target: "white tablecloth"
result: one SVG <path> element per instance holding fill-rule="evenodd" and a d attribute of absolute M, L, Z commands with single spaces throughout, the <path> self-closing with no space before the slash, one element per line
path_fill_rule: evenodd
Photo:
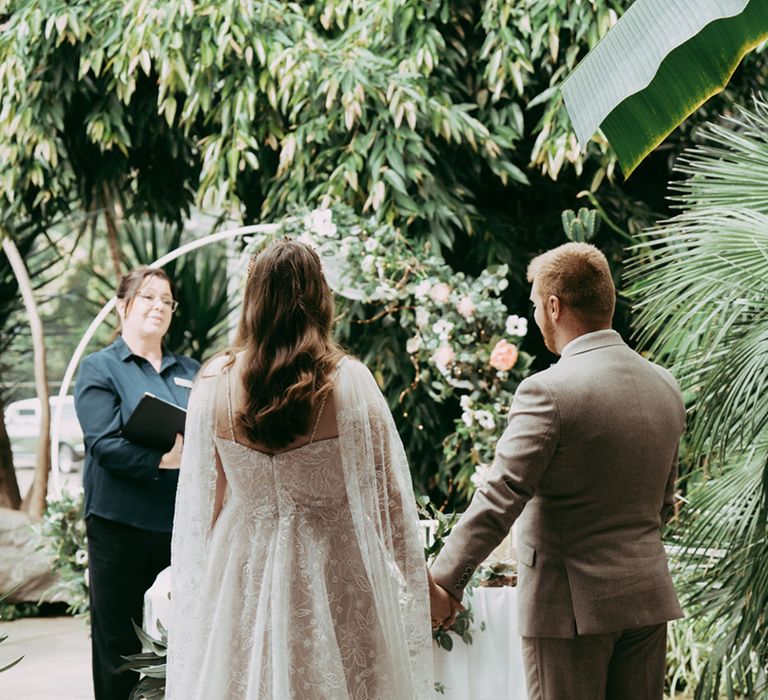
<path fill-rule="evenodd" d="M 445 694 L 435 694 L 435 700 L 526 700 L 526 689 L 523 667 L 521 641 L 516 632 L 516 589 L 507 587 L 499 588 L 476 588 L 472 600 L 474 620 L 472 627 L 473 644 L 467 645 L 455 633 L 453 649 L 449 652 L 434 646 L 435 679 L 445 686 Z M 166 624 L 169 617 L 171 580 L 169 568 L 160 573 L 152 586 L 144 596 L 144 628 L 154 636 L 159 636 L 157 621 Z M 479 629 L 484 621 L 485 630 Z"/>
<path fill-rule="evenodd" d="M 523 665 L 521 640 L 516 631 L 517 616 L 515 588 L 503 587 L 499 588 L 476 588 L 471 600 L 474 617 L 472 628 L 473 643 L 467 646 L 457 635 L 453 635 L 454 645 L 450 652 L 436 647 L 434 652 L 435 674 L 436 680 L 445 686 L 445 694 L 434 696 L 446 700 L 525 700 L 527 696 Z M 479 629 L 485 621 L 485 630 Z"/>

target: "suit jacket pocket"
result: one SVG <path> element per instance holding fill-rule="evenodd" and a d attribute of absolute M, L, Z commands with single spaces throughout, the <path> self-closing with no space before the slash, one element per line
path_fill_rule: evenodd
<path fill-rule="evenodd" d="M 536 553 L 535 548 L 524 541 L 520 540 L 517 545 L 517 556 L 519 562 L 530 567 L 534 567 Z"/>

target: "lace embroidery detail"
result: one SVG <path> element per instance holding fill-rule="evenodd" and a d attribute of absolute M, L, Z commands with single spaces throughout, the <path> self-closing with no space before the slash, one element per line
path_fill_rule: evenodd
<path fill-rule="evenodd" d="M 373 382 L 373 406 L 347 397 L 343 386 L 336 403 L 340 437 L 311 443 L 271 456 L 214 434 L 213 390 L 191 402 L 174 533 L 173 613 L 170 631 L 167 700 L 215 698 L 289 700 L 407 700 L 432 698 L 431 645 L 425 570 L 407 463 L 387 408 Z M 198 540 L 210 518 L 213 450 L 218 448 L 230 493 L 205 546 Z M 360 378 L 366 391 L 372 379 L 367 373 Z"/>

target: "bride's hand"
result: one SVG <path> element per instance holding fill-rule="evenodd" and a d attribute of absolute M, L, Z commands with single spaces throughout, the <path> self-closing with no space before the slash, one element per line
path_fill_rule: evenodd
<path fill-rule="evenodd" d="M 447 591 L 434 581 L 430 572 L 428 572 L 430 605 L 431 611 L 431 621 L 433 629 L 443 626 L 447 627 L 454 622 L 457 609 L 462 606 Z"/>

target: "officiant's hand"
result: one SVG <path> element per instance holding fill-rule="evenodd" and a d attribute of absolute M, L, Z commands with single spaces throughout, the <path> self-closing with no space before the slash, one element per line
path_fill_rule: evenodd
<path fill-rule="evenodd" d="M 174 444 L 170 451 L 164 454 L 161 459 L 158 469 L 174 470 L 178 470 L 180 467 L 183 445 L 183 436 L 177 432 Z"/>
<path fill-rule="evenodd" d="M 464 609 L 463 605 L 446 591 L 443 587 L 436 583 L 432 577 L 431 572 L 428 572 L 429 590 L 432 628 L 435 629 L 439 627 L 450 627 L 453 623 L 458 612 Z"/>

